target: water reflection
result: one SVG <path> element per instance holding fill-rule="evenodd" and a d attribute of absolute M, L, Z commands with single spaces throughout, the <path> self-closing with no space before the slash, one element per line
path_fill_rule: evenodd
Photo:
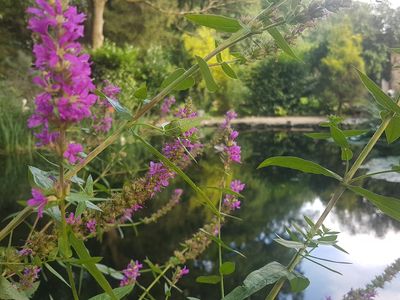
<path fill-rule="evenodd" d="M 274 242 L 275 232 L 284 236 L 283 227 L 293 221 L 301 223 L 303 214 L 316 218 L 336 187 L 334 180 L 283 169 L 273 168 L 256 170 L 257 165 L 268 156 L 301 154 L 303 158 L 312 160 L 341 173 L 345 167 L 339 160 L 340 151 L 327 141 L 315 141 L 305 138 L 299 133 L 243 132 L 239 141 L 243 146 L 243 164 L 235 170 L 235 176 L 247 184 L 243 206 L 238 215 L 243 221 L 230 220 L 223 230 L 224 241 L 242 252 L 247 260 L 226 251 L 223 259 L 236 261 L 237 271 L 226 278 L 227 291 L 240 284 L 247 274 L 273 260 L 287 264 L 293 254 Z M 302 294 L 293 295 L 287 294 L 287 299 L 317 300 L 329 296 L 338 299 L 352 287 L 362 287 L 400 255 L 400 224 L 377 212 L 373 206 L 351 193 L 346 193 L 327 222 L 327 226 L 342 232 L 339 236 L 340 245 L 351 253 L 346 256 L 333 248 L 324 247 L 317 250 L 315 255 L 332 259 L 351 261 L 352 265 L 334 266 L 345 275 L 340 276 L 307 262 L 301 264 L 299 270 L 311 279 L 311 286 Z M 103 244 L 93 241 L 88 242 L 94 256 L 104 256 L 103 263 L 118 269 L 123 268 L 131 258 L 142 260 L 148 257 L 154 262 L 163 263 L 182 240 L 188 237 L 211 216 L 195 200 L 196 196 L 188 190 L 184 196 L 183 203 L 157 224 L 139 228 L 138 236 L 131 229 L 124 230 L 125 239 L 121 240 L 117 231 L 104 236 Z M 26 161 L 11 161 L 3 159 L 1 163 L 13 166 L 8 174 L 0 175 L 2 181 L 0 199 L 1 217 L 17 209 L 13 202 L 27 196 L 29 186 L 26 177 Z M 219 299 L 219 287 L 197 284 L 194 279 L 199 275 L 216 274 L 217 247 L 213 245 L 200 259 L 190 265 L 190 277 L 182 279 L 181 284 L 185 296 L 193 296 L 204 300 Z M 200 186 L 215 186 L 222 171 L 214 167 L 218 162 L 218 156 L 208 156 L 200 162 L 201 172 L 193 170 L 190 175 Z M 69 299 L 67 289 L 56 280 L 50 279 L 49 283 L 43 283 L 35 299 L 48 299 L 48 291 L 56 299 Z M 367 178 L 364 183 L 377 193 L 398 196 L 398 188 L 394 182 Z M 398 148 L 391 149 L 382 142 L 372 154 L 372 158 L 384 160 L 398 152 Z M 101 291 L 88 276 L 84 275 L 83 300 Z M 380 299 L 398 299 L 392 295 L 399 291 L 400 280 L 396 280 L 380 292 Z M 139 216 L 148 215 L 167 200 L 168 193 L 164 193 L 161 197 L 151 202 Z M 153 297 L 164 300 L 162 285 L 154 289 Z M 123 181 L 124 177 L 110 178 L 110 185 L 115 186 Z M 265 299 L 265 290 L 250 299 Z M 143 275 L 140 280 L 144 286 L 152 279 Z M 183 295 L 174 292 L 172 299 L 184 299 Z M 356 148 L 362 147 L 362 141 L 358 141 Z M 181 182 L 177 182 L 176 186 L 186 186 Z"/>

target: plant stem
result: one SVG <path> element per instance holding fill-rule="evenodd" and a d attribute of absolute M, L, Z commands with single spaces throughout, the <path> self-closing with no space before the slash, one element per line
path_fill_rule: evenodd
<path fill-rule="evenodd" d="M 221 267 L 223 263 L 222 254 L 222 248 L 221 243 L 218 243 L 218 253 L 219 263 L 220 285 L 221 295 L 221 299 L 225 297 L 224 284 L 224 277 L 221 271 Z M 221 213 L 222 201 L 223 194 L 221 191 L 220 196 L 219 205 L 218 224 L 218 239 L 221 240 L 221 217 L 222 217 L 220 213 Z M 222 186 L 224 189 L 225 185 L 225 178 L 222 183 Z"/>
<path fill-rule="evenodd" d="M 149 292 L 151 289 L 164 275 L 172 266 L 170 265 L 168 265 L 154 280 L 144 291 L 142 295 L 140 296 L 139 300 L 145 299 L 144 298 L 145 296 L 149 294 Z"/>
<path fill-rule="evenodd" d="M 68 275 L 69 281 L 72 291 L 74 299 L 75 300 L 79 300 L 79 297 L 76 289 L 75 282 L 73 276 L 73 274 L 72 269 L 70 264 L 66 264 L 66 267 Z"/>
<path fill-rule="evenodd" d="M 315 225 L 310 231 L 310 236 L 313 236 L 317 231 L 333 208 L 342 195 L 346 188 L 345 188 L 351 181 L 353 177 L 367 157 L 385 130 L 394 115 L 392 115 L 383 120 L 381 124 L 367 144 L 363 149 L 350 169 L 346 174 L 342 182 L 342 185 L 337 188 L 334 193 L 323 212 L 315 224 Z M 301 260 L 303 254 L 307 247 L 308 242 L 306 242 L 303 248 L 299 249 L 298 251 L 292 259 L 287 268 L 289 272 L 292 272 Z M 280 278 L 275 284 L 274 286 L 267 296 L 265 300 L 274 300 L 280 291 L 284 284 L 286 280 L 285 278 Z"/>

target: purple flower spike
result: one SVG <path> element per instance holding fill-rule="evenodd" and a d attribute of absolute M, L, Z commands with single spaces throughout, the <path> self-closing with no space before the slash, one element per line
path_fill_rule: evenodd
<path fill-rule="evenodd" d="M 136 260 L 135 262 L 133 261 L 132 261 L 128 264 L 127 268 L 122 271 L 124 277 L 120 282 L 120 286 L 125 286 L 130 285 L 135 283 L 137 279 L 140 275 L 140 269 L 144 266 Z"/>
<path fill-rule="evenodd" d="M 90 233 L 96 233 L 96 227 L 97 223 L 95 219 L 92 219 L 88 221 L 86 225 L 86 226 Z"/>
<path fill-rule="evenodd" d="M 37 206 L 38 208 L 38 217 L 41 218 L 43 217 L 43 212 L 44 208 L 48 201 L 47 199 L 39 189 L 34 188 L 31 190 L 32 194 L 32 198 L 27 201 L 27 204 L 30 206 Z"/>

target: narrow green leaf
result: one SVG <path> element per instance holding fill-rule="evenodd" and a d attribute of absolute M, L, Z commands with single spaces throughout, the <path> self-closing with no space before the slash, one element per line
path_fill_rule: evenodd
<path fill-rule="evenodd" d="M 224 72 L 227 76 L 231 78 L 236 79 L 238 78 L 236 73 L 235 72 L 226 62 L 222 62 L 221 65 L 221 67 Z"/>
<path fill-rule="evenodd" d="M 335 245 L 331 245 L 338 250 L 347 254 L 349 254 L 349 252 L 348 252 L 344 249 L 338 245 L 337 244 L 333 244 Z"/>
<path fill-rule="evenodd" d="M 236 32 L 242 28 L 242 27 L 239 21 L 235 19 L 223 16 L 208 14 L 186 14 L 185 17 L 192 22 L 198 25 L 207 27 L 212 28 L 218 31 L 232 33 Z"/>
<path fill-rule="evenodd" d="M 315 226 L 315 223 L 308 217 L 304 215 L 303 216 L 304 220 L 306 221 L 308 225 L 312 228 Z"/>
<path fill-rule="evenodd" d="M 244 258 L 246 258 L 242 253 L 230 247 L 224 243 L 221 239 L 214 235 L 208 232 L 203 229 L 200 229 L 200 231 L 201 231 L 208 235 L 209 238 L 211 239 L 223 248 L 227 250 L 235 253 L 243 257 Z"/>
<path fill-rule="evenodd" d="M 118 101 L 110 98 L 104 94 L 104 93 L 99 90 L 97 90 L 96 89 L 95 94 L 107 100 L 119 115 L 124 119 L 130 120 L 132 117 L 132 116 L 131 112 Z"/>
<path fill-rule="evenodd" d="M 290 274 L 284 266 L 277 262 L 271 262 L 263 267 L 250 273 L 245 279 L 241 285 L 237 287 L 222 299 L 225 300 L 241 300 L 246 299 L 253 294 L 270 284 L 272 284 L 279 280 L 280 278 L 288 276 Z"/>
<path fill-rule="evenodd" d="M 99 270 L 96 266 L 96 264 L 91 262 L 88 262 L 83 264 L 90 274 L 93 276 L 96 281 L 111 298 L 113 300 L 117 299 L 117 298 L 112 289 L 109 283 L 104 276 Z M 74 234 L 71 231 L 70 238 L 70 243 L 78 255 L 80 259 L 90 259 L 91 257 L 88 250 L 87 249 L 82 241 L 76 238 Z"/>
<path fill-rule="evenodd" d="M 29 298 L 20 292 L 19 292 L 17 288 L 12 285 L 7 279 L 2 276 L 0 276 L 0 299 L 4 299 L 23 300 L 29 300 Z"/>
<path fill-rule="evenodd" d="M 329 236 L 325 236 L 318 239 L 318 241 L 336 241 L 337 239 L 337 235 L 327 235 Z"/>
<path fill-rule="evenodd" d="M 196 59 L 199 66 L 200 72 L 202 76 L 205 81 L 207 89 L 211 92 L 215 92 L 218 88 L 217 84 L 216 84 L 209 68 L 207 62 L 202 59 L 201 57 L 197 56 L 196 55 Z"/>
<path fill-rule="evenodd" d="M 220 266 L 219 270 L 220 274 L 225 275 L 229 275 L 235 272 L 235 263 L 233 262 L 226 261 Z"/>
<path fill-rule="evenodd" d="M 70 288 L 71 288 L 71 287 L 63 277 L 53 268 L 48 263 L 44 263 L 44 266 L 54 275 L 59 279 L 66 285 Z"/>
<path fill-rule="evenodd" d="M 349 145 L 345 135 L 343 133 L 338 127 L 334 126 L 330 126 L 330 132 L 332 137 L 336 144 L 340 146 L 340 147 L 349 148 Z"/>
<path fill-rule="evenodd" d="M 126 296 L 133 291 L 134 285 L 126 285 L 128 286 L 119 287 L 112 290 L 115 295 L 118 298 L 116 299 L 121 299 Z M 103 293 L 95 296 L 89 299 L 90 300 L 108 300 L 112 299 L 107 293 Z"/>
<path fill-rule="evenodd" d="M 331 136 L 330 132 L 319 132 L 317 133 L 309 133 L 303 134 L 306 136 L 315 139 L 327 139 L 331 138 Z M 358 136 L 366 133 L 370 130 L 342 130 L 342 133 L 346 136 L 344 137 L 349 137 Z"/>
<path fill-rule="evenodd" d="M 299 249 L 304 247 L 304 244 L 300 242 L 295 241 L 291 241 L 283 239 L 279 237 L 273 240 L 275 241 L 283 246 L 287 248 Z"/>
<path fill-rule="evenodd" d="M 309 258 L 309 257 L 302 255 L 300 255 L 304 258 L 324 268 L 330 271 L 340 275 L 344 275 L 342 273 L 329 267 L 322 264 Z"/>
<path fill-rule="evenodd" d="M 161 89 L 163 89 L 169 85 L 185 73 L 185 69 L 181 68 L 179 68 L 172 73 L 163 81 L 161 85 Z M 195 82 L 192 76 L 189 77 L 185 79 L 174 87 L 173 90 L 177 91 L 186 90 L 192 87 L 195 83 Z"/>
<path fill-rule="evenodd" d="M 392 197 L 383 196 L 372 192 L 363 188 L 355 186 L 348 186 L 348 188 L 355 193 L 364 197 L 371 202 L 384 213 L 389 216 L 400 222 L 400 199 Z"/>
<path fill-rule="evenodd" d="M 184 180 L 190 185 L 192 189 L 200 195 L 204 201 L 204 205 L 212 210 L 216 215 L 220 215 L 219 211 L 218 210 L 202 189 L 199 188 L 184 172 L 166 157 L 155 148 L 147 142 L 141 137 L 133 133 L 135 137 L 139 139 L 147 149 L 161 161 L 169 168 L 176 172 Z"/>
<path fill-rule="evenodd" d="M 96 263 L 96 267 L 104 274 L 108 275 L 118 280 L 122 280 L 124 277 L 122 273 L 121 272 L 114 269 L 103 264 Z"/>
<path fill-rule="evenodd" d="M 277 28 L 273 27 L 268 29 L 267 28 L 268 33 L 272 36 L 279 48 L 280 48 L 288 55 L 293 58 L 297 60 L 299 60 L 299 59 L 291 48 L 290 46 L 278 30 Z"/>
<path fill-rule="evenodd" d="M 267 159 L 261 163 L 258 167 L 258 169 L 270 166 L 277 166 L 284 167 L 301 171 L 307 173 L 318 174 L 334 178 L 338 180 L 343 179 L 339 175 L 313 162 L 296 157 L 288 156 L 278 156 L 272 157 Z"/>
<path fill-rule="evenodd" d="M 143 100 L 147 98 L 147 87 L 145 82 L 144 84 L 143 84 L 135 91 L 133 95 L 135 96 L 133 97 L 139 98 L 137 99 Z"/>
<path fill-rule="evenodd" d="M 285 229 L 289 236 L 292 241 L 300 242 L 299 238 L 286 226 L 285 225 Z"/>
<path fill-rule="evenodd" d="M 94 184 L 93 179 L 91 175 L 89 175 L 86 182 L 85 187 L 85 191 L 89 196 L 94 197 L 93 184 Z"/>
<path fill-rule="evenodd" d="M 392 118 L 387 127 L 385 130 L 385 134 L 388 142 L 389 144 L 394 142 L 398 139 L 400 138 L 400 116 L 397 116 L 397 115 Z"/>
<path fill-rule="evenodd" d="M 198 283 L 207 284 L 216 284 L 220 282 L 220 276 L 216 275 L 211 275 L 207 276 L 200 276 L 196 278 L 196 282 Z"/>
<path fill-rule="evenodd" d="M 326 259 L 314 256 L 308 254 L 307 256 L 312 258 L 315 259 L 316 259 L 328 262 L 339 264 L 353 264 L 350 262 L 336 261 L 334 260 Z"/>
<path fill-rule="evenodd" d="M 400 106 L 399 106 L 387 95 L 366 75 L 359 70 L 357 68 L 356 70 L 361 80 L 366 87 L 373 96 L 375 99 L 377 103 L 378 103 L 385 108 L 400 115 Z"/>
<path fill-rule="evenodd" d="M 48 172 L 44 171 L 32 166 L 27 167 L 29 168 L 30 174 L 34 184 L 38 187 L 45 190 L 49 190 L 53 188 L 54 182 L 51 178 L 50 175 L 52 175 Z"/>

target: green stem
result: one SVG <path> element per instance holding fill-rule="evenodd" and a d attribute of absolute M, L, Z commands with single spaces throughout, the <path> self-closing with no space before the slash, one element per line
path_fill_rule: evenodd
<path fill-rule="evenodd" d="M 383 121 L 377 130 L 363 149 L 350 169 L 345 175 L 341 186 L 338 187 L 330 200 L 327 205 L 325 209 L 315 224 L 315 225 L 310 231 L 310 236 L 314 235 L 323 223 L 328 215 L 342 195 L 345 190 L 345 186 L 349 184 L 355 174 L 361 166 L 381 136 L 384 132 L 389 123 L 393 117 L 393 114 Z M 292 259 L 287 268 L 289 272 L 292 272 L 301 260 L 303 254 L 307 247 L 308 242 L 306 242 L 304 247 L 298 250 L 298 251 Z M 272 289 L 267 296 L 265 300 L 274 300 L 279 293 L 285 282 L 286 278 L 282 278 L 277 281 Z"/>
<path fill-rule="evenodd" d="M 154 280 L 144 291 L 142 295 L 140 296 L 139 300 L 143 300 L 146 295 L 149 295 L 149 293 L 152 288 L 164 275 L 172 266 L 173 265 L 168 265 Z"/>
<path fill-rule="evenodd" d="M 68 275 L 69 281 L 72 291 L 74 299 L 75 300 L 79 300 L 79 298 L 75 283 L 73 276 L 73 274 L 72 269 L 70 264 L 66 264 L 66 267 Z"/>
<path fill-rule="evenodd" d="M 221 214 L 222 200 L 223 194 L 221 191 L 220 195 L 219 206 L 218 225 L 218 237 L 220 241 L 221 239 Z M 224 284 L 224 277 L 221 271 L 219 271 L 220 277 L 220 283 L 221 299 L 225 297 Z M 218 250 L 219 264 L 219 268 L 220 270 L 223 263 L 222 254 L 222 248 L 221 243 L 218 243 Z M 222 187 L 225 187 L 225 179 L 222 184 Z"/>

